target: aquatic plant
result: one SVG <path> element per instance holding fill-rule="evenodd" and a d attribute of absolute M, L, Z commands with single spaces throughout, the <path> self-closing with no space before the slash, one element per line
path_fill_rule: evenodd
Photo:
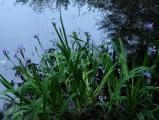
<path fill-rule="evenodd" d="M 87 120 L 103 119 L 112 120 L 117 119 L 121 120 L 126 119 L 159 119 L 158 115 L 159 111 L 158 103 L 153 101 L 158 93 L 158 84 L 154 85 L 151 80 L 150 84 L 145 83 L 147 79 L 145 76 L 150 76 L 150 72 L 152 79 L 155 75 L 155 71 L 158 61 L 158 56 L 153 64 L 149 65 L 148 55 L 146 53 L 143 65 L 138 67 L 133 65 L 128 65 L 126 53 L 121 39 L 117 39 L 112 42 L 114 50 L 113 57 L 107 52 L 107 48 L 104 44 L 101 46 L 94 46 L 89 39 L 85 41 L 80 39 L 75 32 L 71 36 L 67 36 L 61 16 L 60 15 L 61 28 L 58 29 L 56 25 L 53 23 L 54 30 L 57 34 L 59 40 L 57 43 L 57 49 L 51 48 L 41 56 L 41 61 L 38 65 L 25 58 L 23 51 L 21 53 L 22 58 L 15 56 L 20 63 L 14 67 L 16 74 L 22 79 L 22 83 L 16 87 L 15 87 L 0 74 L 0 81 L 7 89 L 1 94 L 3 99 L 10 101 L 11 104 L 5 112 L 5 119 L 19 120 L 23 119 L 30 120 L 41 120 L 45 119 L 49 120 L 56 119 L 89 119 Z M 43 50 L 43 47 L 38 36 L 35 37 Z"/>

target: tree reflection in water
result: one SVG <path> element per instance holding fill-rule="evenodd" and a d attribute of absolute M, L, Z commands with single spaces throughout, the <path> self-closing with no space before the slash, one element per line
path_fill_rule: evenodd
<path fill-rule="evenodd" d="M 29 4 L 35 11 L 42 12 L 44 8 L 49 8 L 51 9 L 63 7 L 67 8 L 70 3 L 72 3 L 76 5 L 82 6 L 86 4 L 91 8 L 96 8 L 104 12 L 103 17 L 102 15 L 102 20 L 98 21 L 99 29 L 101 29 L 106 33 L 111 31 L 110 37 L 115 38 L 120 37 L 124 42 L 125 46 L 127 49 L 127 53 L 131 56 L 133 56 L 133 59 L 143 58 L 146 51 L 148 47 L 151 43 L 153 40 L 153 43 L 158 44 L 156 40 L 158 40 L 159 38 L 159 12 L 158 14 L 159 8 L 159 2 L 155 0 L 132 0 L 128 1 L 122 0 L 16 0 L 16 4 L 17 3 Z M 140 61 L 138 60 L 138 62 L 142 62 Z"/>

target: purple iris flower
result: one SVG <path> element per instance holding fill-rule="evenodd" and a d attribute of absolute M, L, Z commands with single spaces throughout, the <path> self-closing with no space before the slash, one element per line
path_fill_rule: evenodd
<path fill-rule="evenodd" d="M 103 102 L 107 100 L 107 96 L 99 95 L 98 98 L 100 101 L 101 102 Z"/>
<path fill-rule="evenodd" d="M 155 46 L 151 47 L 149 47 L 148 50 L 148 55 L 150 56 L 156 54 L 157 51 Z"/>
<path fill-rule="evenodd" d="M 26 51 L 25 50 L 24 45 L 23 44 L 19 44 L 17 48 L 17 53 L 22 52 Z"/>
<path fill-rule="evenodd" d="M 18 56 L 16 52 L 13 57 L 16 58 L 18 58 Z"/>
<path fill-rule="evenodd" d="M 31 60 L 27 58 L 26 57 L 25 64 L 26 66 L 30 64 L 31 64 Z"/>
<path fill-rule="evenodd" d="M 34 38 L 37 39 L 40 37 L 38 35 L 34 35 Z"/>
<path fill-rule="evenodd" d="M 155 24 L 147 22 L 145 25 L 145 28 L 148 30 L 152 31 L 153 29 L 153 25 Z"/>
<path fill-rule="evenodd" d="M 9 50 L 6 48 L 5 47 L 2 51 L 4 55 L 8 55 L 9 54 Z"/>
<path fill-rule="evenodd" d="M 51 48 L 47 48 L 43 49 L 44 54 L 45 53 L 48 53 L 50 49 Z"/>
<path fill-rule="evenodd" d="M 72 100 L 71 99 L 68 103 L 68 108 L 72 110 L 73 108 L 74 110 L 76 106 L 74 101 Z"/>
<path fill-rule="evenodd" d="M 152 77 L 150 72 L 148 71 L 144 71 L 143 74 L 145 77 L 150 78 Z"/>

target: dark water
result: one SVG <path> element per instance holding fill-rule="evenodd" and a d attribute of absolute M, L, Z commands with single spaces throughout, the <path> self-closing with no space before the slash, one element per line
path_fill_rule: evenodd
<path fill-rule="evenodd" d="M 37 55 L 34 55 L 34 47 L 37 46 L 37 42 L 33 36 L 35 35 L 39 35 L 41 41 L 46 48 L 51 46 L 50 41 L 55 40 L 57 36 L 52 32 L 54 32 L 51 24 L 52 21 L 58 24 L 60 11 L 61 10 L 62 15 L 65 27 L 68 34 L 71 34 L 74 30 L 79 34 L 81 38 L 85 39 L 84 32 L 89 32 L 92 36 L 92 41 L 98 44 L 102 41 L 108 41 L 107 37 L 114 38 L 120 37 L 123 41 L 129 57 L 135 60 L 136 64 L 140 63 L 146 51 L 148 47 L 156 45 L 157 47 L 159 44 L 158 42 L 159 38 L 159 2 L 156 0 L 132 0 L 128 1 L 122 0 L 0 0 L 0 39 L 1 43 L 0 50 L 7 47 L 10 51 L 10 55 L 13 56 L 14 52 L 19 44 L 23 44 L 26 49 L 26 55 L 34 61 L 38 61 Z M 5 69 L 11 69 L 10 63 L 3 56 L 0 52 L 0 72 L 6 77 L 10 79 L 17 79 L 10 76 L 14 76 L 12 72 Z M 3 89 L 0 85 L 1 89 Z"/>

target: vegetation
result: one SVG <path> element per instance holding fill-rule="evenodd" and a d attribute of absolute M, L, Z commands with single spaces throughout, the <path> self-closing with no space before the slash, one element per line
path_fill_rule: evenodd
<path fill-rule="evenodd" d="M 142 54 L 146 52 L 148 46 L 151 46 L 151 42 L 155 43 L 158 47 L 159 45 L 158 41 L 159 39 L 159 21 L 158 23 L 159 15 L 158 13 L 159 9 L 159 2 L 155 0 L 135 0 L 131 1 L 119 0 L 48 0 L 50 1 L 42 0 L 16 0 L 17 4 L 21 3 L 25 5 L 29 6 L 33 8 L 33 10 L 41 12 L 46 8 L 50 8 L 52 10 L 55 5 L 57 9 L 63 7 L 67 9 L 68 6 L 72 4 L 72 5 L 76 5 L 82 8 L 82 6 L 87 5 L 90 11 L 91 10 L 96 9 L 103 13 L 100 19 L 97 22 L 99 30 L 100 29 L 107 34 L 109 33 L 109 36 L 113 38 L 115 37 L 118 38 L 120 37 L 122 39 L 123 43 L 128 51 L 129 55 L 126 56 L 132 60 L 133 58 L 136 63 L 136 64 L 141 65 L 144 58 L 144 54 Z"/>
<path fill-rule="evenodd" d="M 5 109 L 5 114 L 4 119 L 21 120 L 53 120 L 62 119 L 66 120 L 83 119 L 93 120 L 100 119 L 115 120 L 113 119 L 122 120 L 126 120 L 128 119 L 133 120 L 137 119 L 142 120 L 146 120 L 159 119 L 159 105 L 157 101 L 158 97 L 158 83 L 152 79 L 157 80 L 158 56 L 159 57 L 157 48 L 155 55 L 150 57 L 148 53 L 145 53 L 145 57 L 142 65 L 138 66 L 134 64 L 128 64 L 127 57 L 122 41 L 118 39 L 112 41 L 114 50 L 113 54 L 108 52 L 107 44 L 103 44 L 100 46 L 96 46 L 88 40 L 84 41 L 78 38 L 77 34 L 74 32 L 72 36 L 67 37 L 64 27 L 61 17 L 60 16 L 61 28 L 58 29 L 53 22 L 53 26 L 57 34 L 59 41 L 57 44 L 57 48 L 52 48 L 46 51 L 41 57 L 41 62 L 37 65 L 25 58 L 24 51 L 21 47 L 18 52 L 22 56 L 15 56 L 19 63 L 18 65 L 15 65 L 14 70 L 16 71 L 16 75 L 20 77 L 23 82 L 17 86 L 15 86 L 7 80 L 1 75 L 0 77 L 0 81 L 7 89 L 3 91 L 1 97 L 9 102 L 10 106 Z M 44 48 L 40 41 L 38 36 L 34 36 L 43 50 Z M 6 51 L 4 51 L 7 58 L 14 63 L 11 59 Z"/>

